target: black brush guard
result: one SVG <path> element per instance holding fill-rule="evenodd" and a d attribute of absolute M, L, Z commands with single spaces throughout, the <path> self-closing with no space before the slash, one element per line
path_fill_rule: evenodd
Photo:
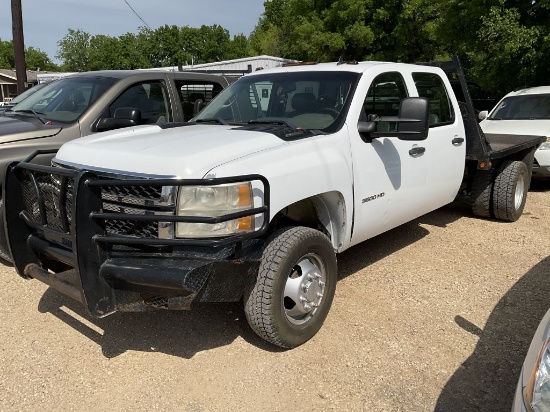
<path fill-rule="evenodd" d="M 262 175 L 251 175 L 223 178 L 194 180 L 156 179 L 115 179 L 103 177 L 91 172 L 38 165 L 30 162 L 36 153 L 23 162 L 11 164 L 8 168 L 4 184 L 5 222 L 9 246 L 17 272 L 24 278 L 35 278 L 82 303 L 93 317 L 101 317 L 117 311 L 140 311 L 154 309 L 189 309 L 192 302 L 217 302 L 238 301 L 249 283 L 256 276 L 263 242 L 261 238 L 269 224 L 269 183 Z M 107 188 L 164 187 L 218 185 L 245 181 L 260 181 L 263 186 L 263 206 L 215 217 L 179 216 L 172 214 L 140 214 L 124 213 L 124 206 L 119 213 L 105 212 L 102 191 Z M 125 226 L 178 222 L 215 224 L 246 216 L 263 215 L 263 226 L 256 231 L 222 238 L 194 239 L 161 238 L 153 236 L 140 236 L 108 232 L 109 222 L 124 222 Z"/>

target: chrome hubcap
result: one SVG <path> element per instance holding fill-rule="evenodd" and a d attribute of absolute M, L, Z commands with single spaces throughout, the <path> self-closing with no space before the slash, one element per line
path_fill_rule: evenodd
<path fill-rule="evenodd" d="M 326 279 L 326 273 L 324 265 L 318 256 L 314 254 L 308 254 L 301 258 L 294 267 L 287 280 L 285 287 L 283 298 L 283 304 L 286 316 L 289 321 L 294 324 L 302 324 L 308 321 L 315 313 L 319 307 L 322 301 L 325 289 Z"/>
<path fill-rule="evenodd" d="M 523 199 L 525 186 L 525 182 L 523 178 L 520 178 L 517 183 L 515 192 L 514 201 L 514 206 L 517 211 L 521 206 Z"/>

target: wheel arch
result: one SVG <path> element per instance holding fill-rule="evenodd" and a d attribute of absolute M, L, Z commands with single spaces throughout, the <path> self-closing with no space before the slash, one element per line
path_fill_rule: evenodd
<path fill-rule="evenodd" d="M 272 228 L 277 229 L 286 226 L 304 226 L 319 230 L 326 234 L 329 238 L 335 251 L 340 251 L 344 246 L 345 233 L 348 227 L 348 223 L 346 217 L 346 204 L 343 194 L 337 191 L 328 192 L 304 198 L 291 204 L 286 206 L 275 213 L 272 220 Z"/>

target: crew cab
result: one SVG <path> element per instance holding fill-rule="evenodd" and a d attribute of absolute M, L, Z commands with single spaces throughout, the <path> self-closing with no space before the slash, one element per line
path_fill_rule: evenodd
<path fill-rule="evenodd" d="M 378 62 L 346 62 L 298 65 L 261 71 L 244 76 L 224 90 L 190 122 L 178 124 L 152 124 L 117 130 L 75 140 L 62 146 L 49 166 L 33 164 L 33 157 L 9 165 L 4 187 L 7 234 L 15 266 L 21 277 L 38 279 L 84 304 L 91 316 L 103 317 L 117 311 L 139 311 L 155 309 L 190 309 L 195 302 L 243 302 L 248 323 L 261 338 L 286 349 L 305 343 L 321 328 L 334 299 L 337 277 L 337 253 L 453 201 L 459 193 L 470 197 L 474 214 L 515 222 L 523 211 L 530 179 L 534 151 L 545 138 L 536 136 L 484 135 L 477 123 L 458 58 L 452 62 L 417 64 Z M 459 75 L 470 116 L 463 116 L 447 76 L 451 72 Z"/>
<path fill-rule="evenodd" d="M 224 88 L 237 78 L 210 74 L 205 74 L 190 72 L 174 72 L 159 70 L 125 70 L 121 71 L 101 71 L 81 73 L 68 76 L 38 88 L 36 92 L 13 107 L 8 108 L 0 120 L 0 183 L 3 179 L 5 168 L 11 161 L 22 160 L 35 151 L 57 149 L 67 141 L 99 132 L 131 126 L 169 122 L 181 122 L 189 120 L 193 116 L 195 102 L 200 101 L 207 103 Z M 5 242 L 3 230 L 0 230 L 0 257 L 6 260 L 10 259 Z M 44 164 L 50 164 L 52 155 L 41 155 L 35 161 Z"/>

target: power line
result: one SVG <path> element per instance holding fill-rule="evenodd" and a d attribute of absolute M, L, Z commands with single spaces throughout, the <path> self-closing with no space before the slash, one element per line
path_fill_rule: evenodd
<path fill-rule="evenodd" d="M 125 2 L 128 6 L 133 12 L 145 25 L 146 26 L 151 30 L 152 30 L 151 28 L 141 17 L 132 7 L 128 2 L 127 0 L 124 0 Z"/>

